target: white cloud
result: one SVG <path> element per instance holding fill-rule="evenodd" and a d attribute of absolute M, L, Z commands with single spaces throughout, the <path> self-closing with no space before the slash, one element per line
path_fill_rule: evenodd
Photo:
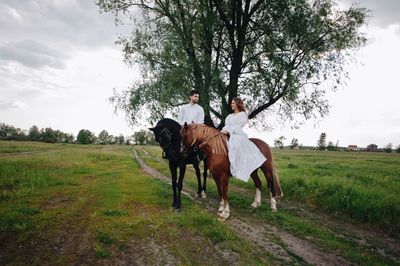
<path fill-rule="evenodd" d="M 376 26 L 382 27 L 386 27 L 395 24 L 400 25 L 400 1 L 396 0 L 383 0 L 385 1 L 379 0 L 342 0 L 342 3 L 351 4 L 356 4 L 359 6 L 367 8 L 371 11 L 371 25 Z"/>

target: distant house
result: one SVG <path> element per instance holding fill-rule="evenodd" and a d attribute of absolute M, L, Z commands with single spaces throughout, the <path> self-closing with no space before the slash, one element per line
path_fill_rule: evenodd
<path fill-rule="evenodd" d="M 348 145 L 348 146 L 347 150 L 352 151 L 357 151 L 358 150 L 358 146 L 356 145 Z"/>
<path fill-rule="evenodd" d="M 378 151 L 378 146 L 375 144 L 370 144 L 368 145 L 366 150 L 371 152 L 375 152 Z"/>

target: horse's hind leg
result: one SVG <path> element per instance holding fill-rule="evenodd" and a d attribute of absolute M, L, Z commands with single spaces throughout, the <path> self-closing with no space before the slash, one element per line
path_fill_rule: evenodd
<path fill-rule="evenodd" d="M 268 167 L 267 163 L 264 163 L 261 168 L 266 178 L 268 184 L 268 188 L 270 196 L 270 205 L 271 209 L 273 212 L 277 211 L 275 195 L 273 180 L 274 180 L 272 169 L 269 167 Z"/>
<path fill-rule="evenodd" d="M 257 207 L 261 206 L 261 186 L 262 184 L 260 179 L 257 173 L 258 168 L 256 170 L 252 172 L 251 177 L 253 179 L 256 189 L 255 194 L 255 198 L 252 204 L 251 203 L 251 208 L 259 208 Z"/>

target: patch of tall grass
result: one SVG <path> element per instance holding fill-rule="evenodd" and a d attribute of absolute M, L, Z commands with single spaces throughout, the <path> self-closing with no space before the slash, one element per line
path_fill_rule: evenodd
<path fill-rule="evenodd" d="M 310 204 L 337 214 L 342 214 L 363 223 L 378 227 L 394 235 L 400 236 L 400 193 L 400 156 L 391 154 L 336 152 L 306 151 L 288 151 L 274 150 L 278 171 L 285 196 L 285 198 Z"/>

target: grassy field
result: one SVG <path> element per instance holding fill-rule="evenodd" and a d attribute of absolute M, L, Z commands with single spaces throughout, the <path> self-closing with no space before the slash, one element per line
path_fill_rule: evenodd
<path fill-rule="evenodd" d="M 285 231 L 293 234 L 302 238 L 311 239 L 316 244 L 325 249 L 334 251 L 353 263 L 364 265 L 391 265 L 394 261 L 382 257 L 379 253 L 384 249 L 385 244 L 371 235 L 367 245 L 360 245 L 362 236 L 374 232 L 392 237 L 398 248 L 399 243 L 400 209 L 399 198 L 395 196 L 399 190 L 400 158 L 399 154 L 336 152 L 305 151 L 279 150 L 273 149 L 274 157 L 284 193 L 284 197 L 278 205 L 279 210 L 277 214 L 271 213 L 265 204 L 260 211 L 255 212 L 248 208 L 254 197 L 254 186 L 252 182 L 245 183 L 231 178 L 229 195 L 232 212 L 244 217 L 254 217 L 261 221 L 267 221 Z M 164 161 L 160 159 L 161 150 L 157 147 L 143 147 L 137 149 L 148 165 L 168 175 L 169 171 Z M 185 179 L 185 186 L 191 186 L 194 190 L 197 184 L 192 169 L 188 168 L 191 173 Z M 208 190 L 210 195 L 217 198 L 217 194 L 214 182 L 210 180 Z M 385 251 L 390 254 L 397 251 L 389 250 Z M 371 216 L 377 219 L 366 219 Z M 359 180 L 365 177 L 364 182 Z"/>
<path fill-rule="evenodd" d="M 34 264 L 39 265 L 92 264 L 102 261 L 107 264 L 117 264 L 121 261 L 125 261 L 129 264 L 204 264 L 230 263 L 230 258 L 225 258 L 218 254 L 229 253 L 236 254 L 234 258 L 241 264 L 251 264 L 265 262 L 254 258 L 254 254 L 248 243 L 239 240 L 223 223 L 219 223 L 212 215 L 185 199 L 185 213 L 176 214 L 169 209 L 171 196 L 170 187 L 143 173 L 132 157 L 132 148 L 125 146 L 91 146 L 50 144 L 19 142 L 0 142 L 0 265 L 21 265 Z"/>
<path fill-rule="evenodd" d="M 162 182 L 143 172 L 132 156 L 132 146 L 89 146 L 0 141 L 0 265 L 47 264 L 143 264 L 215 265 L 236 264 L 245 265 L 286 264 L 277 254 L 260 252 L 251 241 L 242 238 L 226 223 L 217 222 L 214 212 L 210 213 L 199 203 L 183 197 L 183 212 L 177 213 L 170 210 L 171 198 L 170 185 Z M 254 195 L 253 184 L 231 179 L 230 200 L 233 217 L 241 217 L 255 223 L 269 223 L 283 232 L 311 242 L 320 248 L 338 254 L 349 262 L 362 265 L 391 265 L 399 263 L 399 255 L 395 252 L 399 242 L 400 212 L 399 196 L 400 188 L 400 155 L 394 154 L 273 150 L 285 197 L 278 204 L 279 212 L 274 214 L 264 205 L 257 211 L 248 209 Z M 134 147 L 138 154 L 150 166 L 169 176 L 169 172 L 158 147 Z M 185 180 L 185 187 L 196 189 L 196 183 L 191 166 Z M 216 199 L 217 195 L 213 179 L 209 179 L 208 190 L 210 199 Z M 296 259 L 290 264 L 307 264 L 303 259 L 293 255 Z M 286 248 L 280 239 L 276 239 L 276 244 Z"/>
<path fill-rule="evenodd" d="M 364 223 L 400 238 L 400 187 L 400 154 L 347 152 L 333 152 L 304 150 L 302 151 L 273 149 L 276 168 L 281 180 L 285 200 L 307 204 L 310 208 L 317 207 L 339 216 L 348 217 L 358 222 Z M 159 161 L 148 158 L 147 163 L 163 171 L 168 174 L 166 167 L 158 165 Z M 253 188 L 253 182 L 244 183 L 234 179 L 230 181 L 236 186 L 248 188 Z M 146 150 L 151 152 L 153 157 L 158 157 L 160 152 L 158 147 L 147 147 Z"/>
<path fill-rule="evenodd" d="M 398 237 L 400 236 L 400 179 L 400 154 L 353 152 L 332 152 L 275 150 L 276 164 L 282 177 L 282 185 L 286 193 L 286 197 L 290 200 L 303 202 L 326 210 L 330 212 L 350 217 L 355 220 L 363 223 L 367 223 Z"/>

